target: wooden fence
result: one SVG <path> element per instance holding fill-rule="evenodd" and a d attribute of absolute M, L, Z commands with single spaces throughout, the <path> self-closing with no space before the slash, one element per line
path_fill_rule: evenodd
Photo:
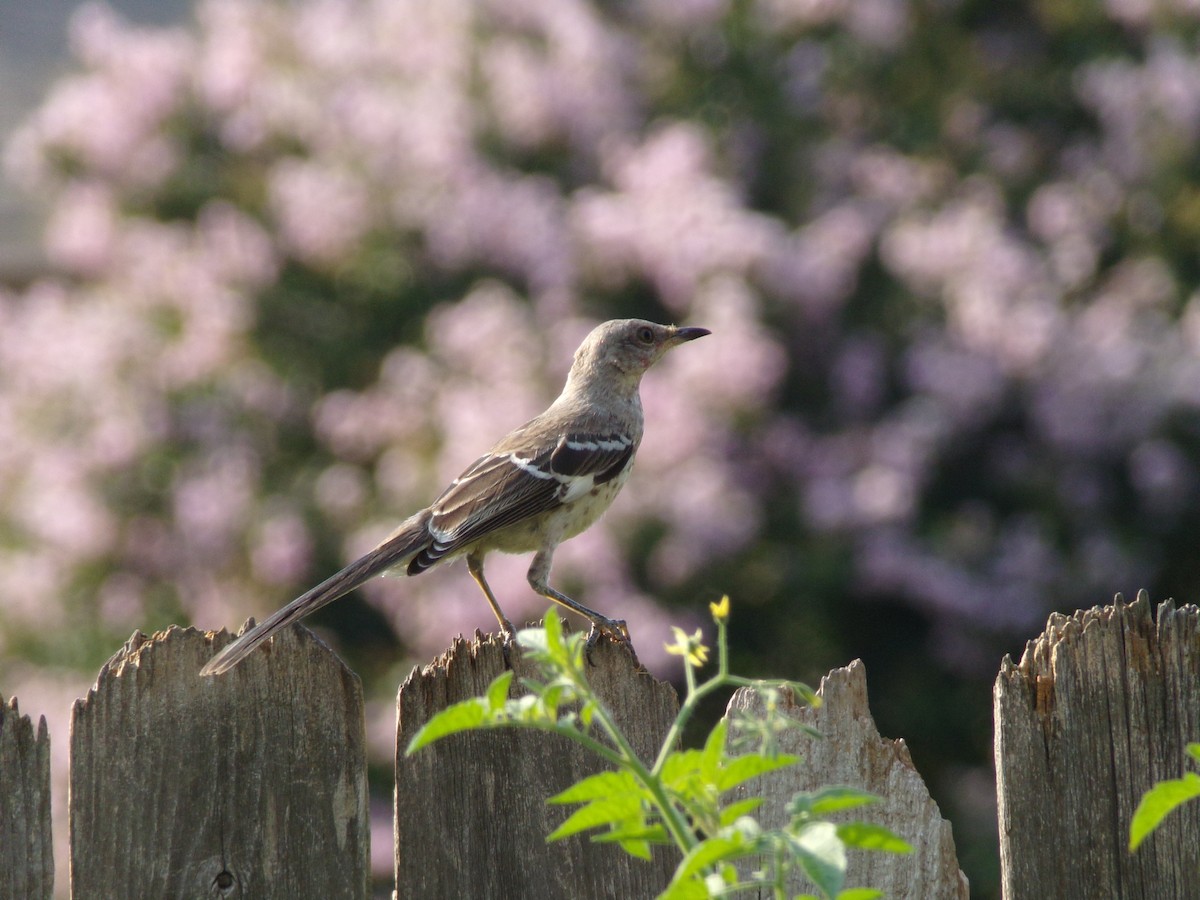
<path fill-rule="evenodd" d="M 74 898 L 366 898 L 370 893 L 363 701 L 359 681 L 322 643 L 297 626 L 223 678 L 199 679 L 196 671 L 229 637 L 175 627 L 149 638 L 137 633 L 102 669 L 92 690 L 74 705 L 71 736 L 69 895 Z M 1157 779 L 1181 776 L 1186 742 L 1200 739 L 1200 611 L 1162 604 L 1155 620 L 1145 595 L 1133 603 L 1051 618 L 1045 634 L 1029 644 L 1019 664 L 1005 659 L 994 689 L 1003 891 L 1006 898 L 1200 897 L 1200 804 L 1183 808 L 1132 857 L 1124 848 L 1130 815 L 1143 791 Z M 568 743 L 530 732 L 502 730 L 458 736 L 396 763 L 394 859 L 398 897 L 654 897 L 677 861 L 667 852 L 646 863 L 581 837 L 548 846 L 543 837 L 567 814 L 543 800 L 596 768 L 596 761 Z M 869 716 L 863 665 L 857 662 L 822 679 L 823 707 L 793 711 L 825 736 L 819 740 L 789 731 L 784 748 L 807 759 L 748 788 L 767 797 L 763 818 L 781 817 L 793 792 L 831 783 L 859 785 L 885 797 L 871 815 L 915 844 L 912 856 L 852 853 L 849 884 L 881 888 L 889 898 L 968 898 L 951 833 L 913 766 L 904 742 L 882 739 Z M 54 895 L 49 812 L 49 736 L 19 712 L 16 700 L 0 705 L 0 899 L 41 900 Z M 446 704 L 478 694 L 507 663 L 495 641 L 458 641 L 441 659 L 408 677 L 397 700 L 397 747 Z M 637 670 L 622 648 L 603 646 L 595 653 L 594 683 L 644 754 L 659 742 L 676 710 L 674 690 Z M 753 708 L 753 695 L 738 693 L 730 706 Z"/>

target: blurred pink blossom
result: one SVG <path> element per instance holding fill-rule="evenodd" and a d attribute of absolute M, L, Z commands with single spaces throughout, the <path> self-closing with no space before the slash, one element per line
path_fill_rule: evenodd
<path fill-rule="evenodd" d="M 573 202 L 572 220 L 578 240 L 589 249 L 587 263 L 599 278 L 615 286 L 634 275 L 649 277 L 670 309 L 687 309 L 691 297 L 706 276 L 721 272 L 744 272 L 766 257 L 781 233 L 777 222 L 743 208 L 728 184 L 713 175 L 710 154 L 704 136 L 693 126 L 677 123 L 665 125 L 638 146 L 615 142 L 602 153 L 603 170 L 615 189 L 611 192 L 582 191 Z"/>
<path fill-rule="evenodd" d="M 284 160 L 273 169 L 267 189 L 284 246 L 301 260 L 312 264 L 323 265 L 342 258 L 360 241 L 370 221 L 371 198 L 367 187 L 349 172 L 300 160 Z"/>

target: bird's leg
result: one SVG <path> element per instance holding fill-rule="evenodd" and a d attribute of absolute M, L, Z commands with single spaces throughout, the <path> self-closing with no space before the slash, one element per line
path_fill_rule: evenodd
<path fill-rule="evenodd" d="M 484 594 L 499 622 L 504 635 L 504 639 L 506 647 L 514 642 L 516 633 L 512 624 L 502 611 L 484 576 L 483 565 L 483 555 L 471 552 L 467 557 L 468 570 Z"/>
<path fill-rule="evenodd" d="M 632 648 L 629 632 L 625 621 L 610 619 L 570 598 L 564 594 L 549 586 L 548 582 L 553 550 L 543 550 L 536 554 L 527 575 L 530 586 L 539 594 L 563 606 L 588 619 L 592 625 L 587 641 L 588 649 L 594 646 L 601 636 L 607 636 Z"/>

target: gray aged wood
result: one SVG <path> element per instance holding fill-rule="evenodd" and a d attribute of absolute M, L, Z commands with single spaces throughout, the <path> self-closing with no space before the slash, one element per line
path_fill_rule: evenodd
<path fill-rule="evenodd" d="M 600 760 L 564 738 L 526 730 L 500 729 L 453 736 L 405 758 L 404 750 L 414 733 L 437 712 L 458 701 L 481 695 L 506 665 L 499 642 L 478 637 L 471 642 L 460 639 L 434 664 L 411 674 L 399 691 L 395 812 L 397 898 L 467 897 L 478 898 L 555 897 L 639 898 L 655 896 L 666 884 L 679 858 L 667 848 L 656 848 L 652 863 L 633 859 L 615 845 L 594 843 L 580 835 L 548 845 L 545 838 L 575 807 L 548 806 L 546 799 L 585 776 L 604 768 Z M 590 681 L 645 761 L 653 758 L 679 708 L 674 690 L 636 667 L 626 650 L 603 641 L 593 652 Z M 535 674 L 530 665 L 514 651 L 516 680 Z"/>
<path fill-rule="evenodd" d="M 87 698 L 76 702 L 72 714 L 70 810 L 72 896 L 77 900 L 191 898 L 366 898 L 368 890 L 368 824 L 362 694 L 358 678 L 309 632 L 296 625 L 225 676 L 201 679 L 196 672 L 230 637 L 174 627 L 148 638 L 139 632 L 103 667 Z"/>
<path fill-rule="evenodd" d="M 50 795 L 50 749 L 45 718 L 41 716 L 36 732 L 29 717 L 20 714 L 16 697 L 6 703 L 0 698 L 0 897 L 28 900 L 47 900 L 52 896 L 54 872 L 52 849 Z"/>
<path fill-rule="evenodd" d="M 1144 792 L 1160 779 L 1179 777 L 1185 769 L 1185 743 L 1200 740 L 1200 610 L 1190 604 L 1177 610 L 1170 601 L 1160 605 L 1154 622 L 1147 593 L 1141 591 L 1133 605 L 1121 603 L 1068 616 L 1052 614 L 1043 635 L 1028 644 L 1019 664 L 1005 657 L 995 684 L 996 758 L 1003 896 L 1009 900 L 1055 898 L 1200 898 L 1200 804 L 1190 803 L 1167 818 L 1161 829 L 1132 856 L 1126 849 L 1131 815 Z"/>
<path fill-rule="evenodd" d="M 904 740 L 882 739 L 871 717 L 868 703 L 865 667 L 859 659 L 847 666 L 832 671 L 822 679 L 818 692 L 824 703 L 817 709 L 792 702 L 789 693 L 781 696 L 781 711 L 820 732 L 820 739 L 794 728 L 781 733 L 779 743 L 780 752 L 801 755 L 802 762 L 755 780 L 739 791 L 742 796 L 764 796 L 766 800 L 757 815 L 764 827 L 779 827 L 787 821 L 786 805 L 796 793 L 839 783 L 869 791 L 883 798 L 879 803 L 830 818 L 836 821 L 863 820 L 886 826 L 914 846 L 911 854 L 902 855 L 854 850 L 849 852 L 846 886 L 875 888 L 892 900 L 966 900 L 969 895 L 967 878 L 959 869 L 950 824 L 943 817 L 914 766 Z M 742 688 L 731 698 L 727 714 L 751 713 L 760 717 L 764 712 L 763 702 L 756 691 Z M 809 888 L 800 878 L 788 886 L 792 892 Z"/>

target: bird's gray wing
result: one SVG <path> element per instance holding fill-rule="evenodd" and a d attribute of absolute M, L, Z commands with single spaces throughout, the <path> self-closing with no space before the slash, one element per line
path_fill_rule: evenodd
<path fill-rule="evenodd" d="M 636 448 L 633 440 L 626 435 L 573 433 L 558 436 L 556 441 L 524 444 L 505 442 L 467 468 L 432 505 L 429 529 L 433 543 L 414 557 L 407 568 L 412 575 L 435 564 L 440 559 L 501 528 L 560 507 L 586 494 L 591 488 L 614 478 L 628 465 Z"/>

